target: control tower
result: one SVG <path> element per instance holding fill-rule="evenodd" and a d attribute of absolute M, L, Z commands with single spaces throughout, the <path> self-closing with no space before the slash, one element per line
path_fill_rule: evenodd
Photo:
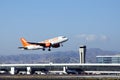
<path fill-rule="evenodd" d="M 81 45 L 79 48 L 79 52 L 80 60 L 80 64 L 85 63 L 86 50 L 86 46 L 85 45 Z"/>

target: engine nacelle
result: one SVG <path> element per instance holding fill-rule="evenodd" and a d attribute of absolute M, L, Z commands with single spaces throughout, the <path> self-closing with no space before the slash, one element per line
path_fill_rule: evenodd
<path fill-rule="evenodd" d="M 52 45 L 53 48 L 57 48 L 60 47 L 60 44 L 56 44 Z"/>
<path fill-rule="evenodd" d="M 45 47 L 50 47 L 51 45 L 51 43 L 45 43 Z"/>

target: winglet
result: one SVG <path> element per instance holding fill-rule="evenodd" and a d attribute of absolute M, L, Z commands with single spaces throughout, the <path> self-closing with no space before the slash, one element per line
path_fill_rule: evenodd
<path fill-rule="evenodd" d="M 23 47 L 25 47 L 29 45 L 30 45 L 24 38 L 20 38 L 21 44 L 22 42 Z"/>

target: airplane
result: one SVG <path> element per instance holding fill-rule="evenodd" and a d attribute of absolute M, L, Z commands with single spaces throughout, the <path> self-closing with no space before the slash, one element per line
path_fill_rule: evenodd
<path fill-rule="evenodd" d="M 62 43 L 67 41 L 69 39 L 67 37 L 63 36 L 60 36 L 50 39 L 39 42 L 29 42 L 26 40 L 24 39 L 26 38 L 20 38 L 20 40 L 22 44 L 23 47 L 18 47 L 19 49 L 26 50 L 35 50 L 42 49 L 44 52 L 46 47 L 47 49 L 48 47 L 48 51 L 51 51 L 51 46 L 53 48 L 57 48 L 61 46 L 63 46 Z"/>

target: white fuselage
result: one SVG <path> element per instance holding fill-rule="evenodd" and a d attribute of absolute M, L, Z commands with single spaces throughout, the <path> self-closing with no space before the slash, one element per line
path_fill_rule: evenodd
<path fill-rule="evenodd" d="M 31 45 L 27 46 L 27 48 L 28 50 L 32 50 L 43 49 L 43 46 L 37 45 Z"/>
<path fill-rule="evenodd" d="M 28 50 L 32 50 L 43 49 L 49 47 L 49 48 L 55 46 L 53 47 L 57 47 L 55 48 L 59 47 L 60 44 L 67 41 L 69 39 L 63 36 L 58 36 L 60 37 L 57 37 L 43 41 L 39 42 L 35 44 L 30 44 L 22 48 L 23 49 Z M 42 44 L 40 43 L 46 44 L 50 44 L 50 46 L 44 46 L 38 45 L 39 43 Z M 56 46 L 57 43 L 58 46 Z"/>

